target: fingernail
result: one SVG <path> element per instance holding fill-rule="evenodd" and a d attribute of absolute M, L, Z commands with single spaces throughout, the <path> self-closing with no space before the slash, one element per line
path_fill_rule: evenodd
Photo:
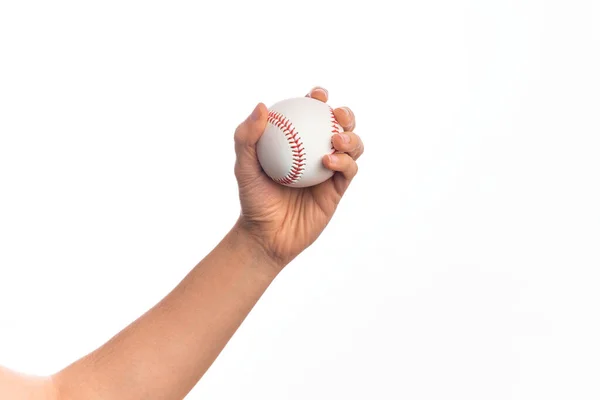
<path fill-rule="evenodd" d="M 330 154 L 332 155 L 329 155 L 329 159 L 332 164 L 335 164 L 338 160 L 338 156 L 334 154 Z"/>
<path fill-rule="evenodd" d="M 350 142 L 350 135 L 343 133 L 338 134 L 338 135 L 343 143 L 347 143 L 346 144 Z"/>
<path fill-rule="evenodd" d="M 260 104 L 258 104 L 253 111 L 250 116 L 250 119 L 253 121 L 257 121 L 260 117 Z"/>
<path fill-rule="evenodd" d="M 349 119 L 351 117 L 351 113 L 348 107 L 342 107 L 341 109 L 345 114 Z"/>
<path fill-rule="evenodd" d="M 312 89 L 310 93 L 313 94 L 315 92 L 319 91 L 323 92 L 327 97 L 328 95 L 328 91 L 325 89 L 321 87 L 317 86 Z"/>

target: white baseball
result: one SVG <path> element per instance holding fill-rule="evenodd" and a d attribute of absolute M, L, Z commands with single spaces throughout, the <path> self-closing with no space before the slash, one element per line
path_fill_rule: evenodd
<path fill-rule="evenodd" d="M 259 161 L 266 174 L 276 182 L 287 186 L 300 188 L 316 185 L 330 178 L 334 172 L 323 167 L 323 157 L 335 151 L 332 145 L 332 136 L 344 130 L 336 120 L 331 107 L 320 101 L 307 97 L 286 99 L 273 105 L 269 110 L 268 122 L 265 131 L 257 144 L 257 152 Z"/>

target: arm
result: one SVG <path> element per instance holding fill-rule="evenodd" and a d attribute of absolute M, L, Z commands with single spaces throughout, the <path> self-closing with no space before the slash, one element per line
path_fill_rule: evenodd
<path fill-rule="evenodd" d="M 153 308 L 97 350 L 71 365 L 55 376 L 54 381 L 61 399 L 181 399 L 189 392 L 210 366 L 281 268 L 270 260 L 261 248 L 236 226 L 208 256 L 197 265 L 174 290 Z"/>
<path fill-rule="evenodd" d="M 54 388 L 50 379 L 46 378 L 29 376 L 17 373 L 4 368 L 0 366 L 0 399 L 7 399 L 42 400 L 55 400 L 55 395 Z"/>
<path fill-rule="evenodd" d="M 359 137 L 352 132 L 355 122 L 350 109 L 335 109 L 335 116 L 346 131 L 333 137 L 332 142 L 339 153 L 322 159 L 326 167 L 338 172 L 327 181 L 309 188 L 295 189 L 275 184 L 261 170 L 256 153 L 256 144 L 266 126 L 268 110 L 260 103 L 252 113 L 235 131 L 236 171 L 242 212 L 238 222 L 214 250 L 191 271 L 176 288 L 154 307 L 97 350 L 83 357 L 49 379 L 41 380 L 5 374 L 0 369 L 0 398 L 19 398 L 35 400 L 127 400 L 182 399 L 204 374 L 278 273 L 295 257 L 316 240 L 331 218 L 339 202 L 357 171 L 356 160 L 362 153 L 363 147 Z M 322 101 L 327 101 L 327 91 L 315 88 L 310 95 Z"/>

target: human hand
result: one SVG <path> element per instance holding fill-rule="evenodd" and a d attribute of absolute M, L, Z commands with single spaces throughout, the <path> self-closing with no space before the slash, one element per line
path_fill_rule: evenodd
<path fill-rule="evenodd" d="M 330 179 L 318 185 L 305 188 L 292 188 L 281 185 L 273 181 L 263 172 L 257 157 L 256 145 L 264 131 L 267 123 L 268 109 L 260 102 L 249 117 L 238 126 L 234 135 L 236 155 L 235 174 L 238 182 L 241 205 L 241 215 L 235 227 L 252 237 L 271 259 L 279 270 L 316 240 L 331 219 L 340 201 L 358 170 L 356 160 L 362 155 L 364 148 L 362 141 L 353 131 L 355 127 L 354 113 L 347 107 L 335 109 L 333 113 L 345 132 L 333 136 L 332 140 L 336 153 L 323 157 L 323 163 L 326 168 L 336 171 Z M 307 96 L 325 102 L 329 99 L 325 89 L 316 86 Z"/>

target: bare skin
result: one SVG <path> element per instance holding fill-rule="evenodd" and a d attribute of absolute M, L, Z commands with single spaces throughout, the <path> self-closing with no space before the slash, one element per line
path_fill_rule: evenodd
<path fill-rule="evenodd" d="M 256 144 L 267 124 L 267 108 L 261 102 L 244 122 L 239 125 L 234 135 L 236 155 L 235 173 L 238 180 L 241 210 L 237 223 L 219 244 L 159 303 L 99 348 L 50 377 L 29 377 L 0 367 L 0 398 L 40 400 L 110 399 L 121 400 L 172 400 L 184 398 L 206 372 L 266 289 L 287 264 L 315 241 L 331 219 L 341 199 L 358 170 L 356 162 L 364 150 L 361 139 L 354 133 L 355 119 L 352 111 L 344 107 L 333 111 L 346 132 L 334 136 L 333 143 L 338 152 L 323 159 L 324 166 L 336 172 L 328 181 L 310 188 L 292 189 L 274 183 L 261 170 L 256 154 Z M 307 95 L 322 101 L 327 102 L 327 90 L 316 87 Z"/>

